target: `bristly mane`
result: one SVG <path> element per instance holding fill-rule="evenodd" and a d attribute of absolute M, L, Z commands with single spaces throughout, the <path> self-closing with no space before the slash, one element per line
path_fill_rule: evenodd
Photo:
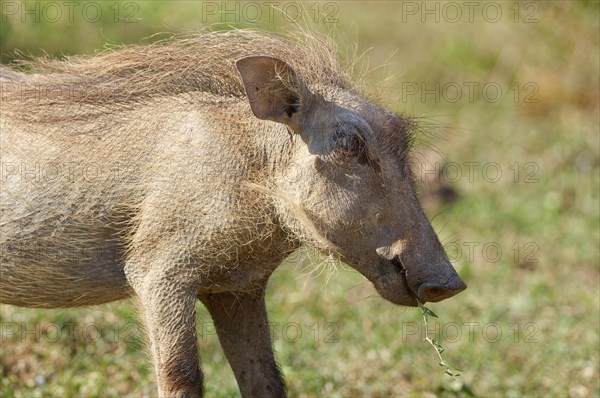
<path fill-rule="evenodd" d="M 348 71 L 352 65 L 343 65 L 330 38 L 298 31 L 285 35 L 244 30 L 218 32 L 206 31 L 176 35 L 152 44 L 114 47 L 93 56 L 74 56 L 61 60 L 42 58 L 16 61 L 12 68 L 0 68 L 0 105 L 3 113 L 17 120 L 48 125 L 72 122 L 74 117 L 91 120 L 139 103 L 145 103 L 162 98 L 185 94 L 203 94 L 196 97 L 201 101 L 208 96 L 215 98 L 241 98 L 246 95 L 234 61 L 252 55 L 265 55 L 282 59 L 292 67 L 306 84 L 315 92 L 333 87 L 356 92 L 375 102 L 379 101 L 362 83 L 354 84 Z M 384 138 L 386 148 L 401 160 L 405 158 L 413 138 L 414 119 L 389 114 L 386 125 L 390 135 Z"/>
<path fill-rule="evenodd" d="M 40 104 L 49 101 L 60 104 L 62 98 L 70 102 L 94 104 L 105 106 L 115 103 L 148 101 L 156 97 L 195 92 L 209 93 L 218 96 L 243 97 L 244 89 L 234 64 L 237 59 L 252 55 L 266 55 L 280 58 L 292 66 L 308 85 L 327 85 L 350 89 L 350 80 L 344 72 L 330 43 L 310 35 L 297 34 L 288 38 L 246 30 L 235 30 L 222 32 L 204 32 L 180 35 L 148 45 L 118 47 L 94 56 L 84 56 L 70 57 L 65 60 L 42 58 L 16 62 L 17 69 L 27 70 L 35 74 L 22 76 L 33 86 L 29 93 L 25 89 L 18 94 L 21 107 L 24 101 Z M 51 93 L 69 89 L 69 95 L 39 95 L 44 92 Z M 5 79 L 12 83 L 18 79 Z M 14 75 L 10 70 L 6 72 Z"/>

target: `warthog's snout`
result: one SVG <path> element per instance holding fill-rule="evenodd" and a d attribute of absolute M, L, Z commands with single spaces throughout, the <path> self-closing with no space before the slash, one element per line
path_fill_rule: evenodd
<path fill-rule="evenodd" d="M 458 275 L 454 275 L 444 283 L 431 283 L 425 282 L 417 289 L 417 297 L 422 303 L 427 302 L 439 302 L 455 295 L 466 289 L 467 285 Z"/>
<path fill-rule="evenodd" d="M 454 296 L 467 288 L 466 284 L 459 276 L 449 261 L 441 254 L 444 260 L 431 262 L 427 261 L 415 261 L 415 258 L 422 258 L 420 256 L 411 255 L 402 259 L 401 245 L 395 243 L 394 247 L 381 247 L 376 250 L 377 254 L 389 261 L 397 268 L 399 268 L 402 274 L 405 287 L 413 298 L 422 303 L 429 302 L 438 302 Z"/>

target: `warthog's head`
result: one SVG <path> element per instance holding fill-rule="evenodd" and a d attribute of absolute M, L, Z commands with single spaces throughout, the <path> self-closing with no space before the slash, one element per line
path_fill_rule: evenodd
<path fill-rule="evenodd" d="M 303 82 L 289 65 L 276 58 L 258 56 L 239 59 L 236 64 L 241 75 L 254 115 L 260 119 L 274 121 L 286 125 L 291 134 L 298 134 L 302 142 L 291 155 L 293 159 L 278 172 L 277 189 L 289 196 L 302 210 L 304 217 L 344 261 L 351 265 L 370 280 L 384 298 L 398 304 L 415 306 L 418 302 L 437 302 L 453 296 L 466 288 L 451 264 L 415 196 L 408 157 L 410 138 L 407 121 L 362 99 L 346 90 L 331 88 L 321 90 L 324 94 L 315 94 Z"/>

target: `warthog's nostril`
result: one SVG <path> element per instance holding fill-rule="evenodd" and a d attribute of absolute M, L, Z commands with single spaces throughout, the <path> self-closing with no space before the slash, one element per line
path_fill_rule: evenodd
<path fill-rule="evenodd" d="M 418 288 L 417 296 L 421 302 L 438 302 L 451 297 L 466 289 L 466 284 L 456 275 L 443 284 L 425 283 Z"/>

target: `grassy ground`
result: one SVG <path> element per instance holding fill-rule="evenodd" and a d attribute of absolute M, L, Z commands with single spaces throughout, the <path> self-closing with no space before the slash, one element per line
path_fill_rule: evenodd
<path fill-rule="evenodd" d="M 317 10 L 338 20 L 328 24 L 344 51 L 357 39 L 359 49 L 368 49 L 370 67 L 365 79 L 380 90 L 393 110 L 423 116 L 425 134 L 420 151 L 431 162 L 426 171 L 434 170 L 436 161 L 446 165 L 440 176 L 429 173 L 425 190 L 441 181 L 460 194 L 457 202 L 427 206 L 434 225 L 470 289 L 450 301 L 429 306 L 439 315 L 439 322 L 430 322 L 429 329 L 446 347 L 445 360 L 462 371 L 463 389 L 457 392 L 451 378 L 441 374 L 435 352 L 425 341 L 419 310 L 397 308 L 379 298 L 362 276 L 341 266 L 334 272 L 311 273 L 301 255 L 284 264 L 272 278 L 268 295 L 275 345 L 292 396 L 465 396 L 470 391 L 477 396 L 600 396 L 599 367 L 599 134 L 599 9 L 597 1 L 480 3 L 476 1 L 471 15 L 465 3 L 409 2 L 345 2 L 311 3 L 302 15 L 310 21 Z M 131 303 L 125 302 L 80 310 L 34 310 L 3 306 L 0 310 L 1 331 L 0 396 L 147 396 L 156 391 L 142 332 Z M 97 23 L 75 11 L 72 24 L 65 13 L 57 21 L 49 8 L 38 23 L 13 12 L 20 2 L 1 1 L 0 43 L 2 54 L 19 48 L 39 55 L 41 48 L 51 53 L 89 53 L 107 43 L 135 42 L 155 32 L 194 27 L 210 23 L 254 19 L 242 2 L 226 21 L 209 6 L 223 7 L 222 3 L 162 2 L 120 3 L 117 23 L 109 3 L 100 3 L 101 15 Z M 208 396 L 234 396 L 239 394 L 205 309 L 199 306 L 198 320 Z M 277 10 L 271 24 L 260 24 L 260 28 L 285 25 Z M 424 149 L 431 146 L 440 149 L 443 158 Z M 268 7 L 259 1 L 263 15 Z M 131 23 L 123 21 L 133 12 Z M 374 68 L 387 62 L 387 68 Z"/>

